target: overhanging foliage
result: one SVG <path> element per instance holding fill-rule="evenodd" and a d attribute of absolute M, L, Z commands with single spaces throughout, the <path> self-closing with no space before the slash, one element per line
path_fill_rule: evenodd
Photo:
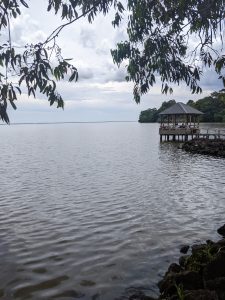
<path fill-rule="evenodd" d="M 37 92 L 44 94 L 51 105 L 55 104 L 59 107 L 65 107 L 62 97 L 57 91 L 57 81 L 66 78 L 70 81 L 78 81 L 78 69 L 67 60 L 63 58 L 60 48 L 57 44 L 57 37 L 63 29 L 81 18 L 86 18 L 91 23 L 99 13 L 107 14 L 112 7 L 115 11 L 115 17 L 112 21 L 113 26 L 119 26 L 124 15 L 128 16 L 128 22 L 127 26 L 128 40 L 118 44 L 116 49 L 111 51 L 114 62 L 119 65 L 123 62 L 127 62 L 127 81 L 134 81 L 134 99 L 139 104 L 141 95 L 147 93 L 157 80 L 162 81 L 162 93 L 172 92 L 172 84 L 179 84 L 183 81 L 188 85 L 193 93 L 201 93 L 200 80 L 204 66 L 212 68 L 216 71 L 225 84 L 225 77 L 223 73 L 225 64 L 225 55 L 220 51 L 223 47 L 225 6 L 225 0 L 192 0 L 188 1 L 184 0 L 164 0 L 160 1 L 152 0 L 125 0 L 121 2 L 116 0 L 46 0 L 46 10 L 60 15 L 65 22 L 53 31 L 47 39 L 34 45 L 29 43 L 21 49 L 15 46 L 11 38 L 11 24 L 12 20 L 21 16 L 21 7 L 29 9 L 28 3 L 24 0 L 1 0 L 0 5 L 0 35 L 4 29 L 8 35 L 7 40 L 0 44 L 0 119 L 9 123 L 7 108 L 8 102 L 15 110 L 17 97 L 21 92 L 21 85 L 25 86 L 28 94 L 35 97 Z M 190 46 L 190 40 L 197 37 L 197 42 L 194 47 Z M 52 63 L 57 61 L 57 65 Z"/>
<path fill-rule="evenodd" d="M 204 66 L 213 68 L 219 75 L 225 86 L 225 77 L 222 71 L 225 65 L 225 55 L 220 51 L 223 47 L 224 32 L 225 0 L 192 0 L 188 1 L 184 0 L 163 0 L 159 1 L 153 0 L 133 0 L 128 2 L 127 7 L 130 13 L 127 30 L 128 34 L 128 40 L 118 44 L 116 49 L 111 52 L 115 62 L 119 65 L 124 61 L 128 61 L 127 71 L 128 75 L 126 80 L 134 82 L 134 99 L 139 104 L 141 95 L 147 93 L 157 80 L 162 81 L 162 93 L 172 92 L 172 84 L 180 84 L 183 80 L 193 93 L 197 93 L 201 92 L 201 88 L 199 84 L 200 78 L 203 72 Z"/>

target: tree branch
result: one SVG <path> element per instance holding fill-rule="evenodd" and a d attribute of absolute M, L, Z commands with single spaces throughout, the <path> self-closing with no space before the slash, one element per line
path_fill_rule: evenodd
<path fill-rule="evenodd" d="M 57 27 L 49 36 L 43 44 L 44 45 L 48 44 L 50 42 L 57 37 L 62 30 L 62 29 L 78 20 L 83 17 L 87 15 L 86 14 L 90 13 L 96 6 L 96 5 L 90 8 L 90 9 L 79 16 L 71 21 L 68 22 Z"/>

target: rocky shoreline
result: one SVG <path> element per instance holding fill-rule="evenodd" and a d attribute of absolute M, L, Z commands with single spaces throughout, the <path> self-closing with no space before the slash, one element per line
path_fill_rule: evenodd
<path fill-rule="evenodd" d="M 158 284 L 160 295 L 157 299 L 145 295 L 141 293 L 134 294 L 128 298 L 131 300 L 225 300 L 225 224 L 216 231 L 223 237 L 223 238 L 216 242 L 209 240 L 204 243 L 191 246 L 183 246 L 180 251 L 183 255 L 179 258 L 179 264 L 173 263 L 170 265 L 162 280 Z"/>
<path fill-rule="evenodd" d="M 225 140 L 219 139 L 212 139 L 214 140 L 208 139 L 204 139 L 200 138 L 202 139 L 194 139 L 186 142 L 182 145 L 182 149 L 183 149 L 189 152 L 194 153 L 206 155 L 211 155 L 225 158 Z"/>

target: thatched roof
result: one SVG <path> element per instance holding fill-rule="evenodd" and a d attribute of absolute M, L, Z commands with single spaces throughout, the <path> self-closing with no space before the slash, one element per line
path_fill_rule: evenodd
<path fill-rule="evenodd" d="M 160 113 L 158 114 L 163 115 L 202 115 L 203 113 L 196 109 L 183 103 L 179 102 L 166 109 Z"/>

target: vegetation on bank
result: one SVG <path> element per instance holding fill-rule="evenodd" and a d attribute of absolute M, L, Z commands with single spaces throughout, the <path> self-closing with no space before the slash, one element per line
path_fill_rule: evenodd
<path fill-rule="evenodd" d="M 214 92 L 209 96 L 203 98 L 196 101 L 190 100 L 186 104 L 194 108 L 199 110 L 204 113 L 200 118 L 200 122 L 225 122 L 225 90 L 223 90 L 219 92 Z M 170 100 L 162 103 L 161 107 L 158 109 L 154 108 L 150 108 L 141 112 L 139 116 L 139 122 L 142 123 L 148 123 L 155 122 L 159 121 L 159 113 L 176 103 L 176 101 L 174 100 Z"/>
<path fill-rule="evenodd" d="M 216 242 L 209 240 L 205 243 L 192 245 L 190 248 L 187 244 L 180 249 L 181 253 L 186 255 L 181 256 L 178 263 L 172 263 L 158 285 L 159 286 L 160 294 L 157 299 L 146 295 L 140 292 L 132 295 L 129 300 L 225 300 L 225 224 L 216 231 L 223 237 L 223 238 Z"/>
<path fill-rule="evenodd" d="M 194 245 L 191 248 L 190 254 L 181 256 L 178 264 L 173 263 L 169 268 L 161 282 L 159 283 L 160 295 L 159 299 L 178 300 L 225 300 L 225 237 L 224 239 L 225 231 L 225 224 L 222 227 L 218 229 L 218 233 L 222 235 L 224 238 L 216 242 L 209 240 L 202 244 Z M 189 248 L 182 247 L 181 252 L 185 254 L 188 252 Z"/>

